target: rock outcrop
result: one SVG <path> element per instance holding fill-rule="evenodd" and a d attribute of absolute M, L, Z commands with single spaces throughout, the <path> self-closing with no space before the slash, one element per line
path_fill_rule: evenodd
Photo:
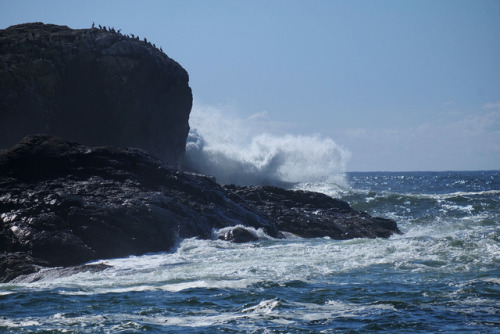
<path fill-rule="evenodd" d="M 299 190 L 293 191 L 271 186 L 247 187 L 231 185 L 224 186 L 229 192 L 231 199 L 235 194 L 242 197 L 257 209 L 262 216 L 273 222 L 280 231 L 285 231 L 304 238 L 327 237 L 338 240 L 357 238 L 366 238 L 389 237 L 395 233 L 401 233 L 394 220 L 371 216 L 366 213 L 354 210 L 345 202 L 320 193 Z"/>
<path fill-rule="evenodd" d="M 225 231 L 221 231 L 220 235 L 218 237 L 219 240 L 230 241 L 234 243 L 245 243 L 259 240 L 258 236 L 243 226 L 234 226 L 236 227 L 229 228 Z"/>
<path fill-rule="evenodd" d="M 192 104 L 192 94 L 188 82 L 188 74 L 180 65 L 150 43 L 131 36 L 126 36 L 113 29 L 71 29 L 65 26 L 37 23 L 31 23 L 13 26 L 0 31 L 0 148 L 9 148 L 21 138 L 32 133 L 47 133 L 88 145 L 124 146 L 141 148 L 171 164 L 176 164 L 183 154 L 189 129 L 188 120 Z"/>
<path fill-rule="evenodd" d="M 11 280 L 20 275 L 36 272 L 39 267 L 74 266 L 93 260 L 172 250 L 179 238 L 197 237 L 210 240 L 214 230 L 235 226 L 221 238 L 238 242 L 256 239 L 239 226 L 246 226 L 261 229 L 271 237 L 280 238 L 285 231 L 304 237 L 329 236 L 336 239 L 359 237 L 387 237 L 393 233 L 399 233 L 395 222 L 354 211 L 347 203 L 316 193 L 285 190 L 271 187 L 251 188 L 231 186 L 221 187 L 210 177 L 179 171 L 139 149 L 104 147 L 89 147 L 47 135 L 35 135 L 27 137 L 11 148 L 0 152 L 0 282 Z"/>
<path fill-rule="evenodd" d="M 170 250 L 175 244 L 177 239 L 190 237 L 211 238 L 213 229 L 241 224 L 264 229 L 270 235 L 277 237 L 278 232 L 274 224 L 263 218 L 251 207 L 228 198 L 227 191 L 208 177 L 182 172 L 167 165 L 140 150 L 125 148 L 99 147 L 91 148 L 50 136 L 35 135 L 27 137 L 12 148 L 0 153 L 0 254 L 4 252 L 0 266 L 0 281 L 16 276 L 18 270 L 24 273 L 36 270 L 36 265 L 53 266 L 71 266 L 94 260 Z"/>

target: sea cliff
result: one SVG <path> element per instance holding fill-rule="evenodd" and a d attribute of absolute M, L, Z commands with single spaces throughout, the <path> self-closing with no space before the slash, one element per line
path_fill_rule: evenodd
<path fill-rule="evenodd" d="M 188 121 L 192 103 L 192 96 L 188 74 L 179 64 L 145 39 L 140 40 L 137 36 L 127 36 L 112 28 L 71 29 L 65 26 L 39 23 L 27 23 L 0 30 L 0 148 L 8 148 L 28 134 L 47 133 L 88 145 L 124 146 L 141 148 L 169 163 L 176 164 L 183 155 L 189 128 Z"/>

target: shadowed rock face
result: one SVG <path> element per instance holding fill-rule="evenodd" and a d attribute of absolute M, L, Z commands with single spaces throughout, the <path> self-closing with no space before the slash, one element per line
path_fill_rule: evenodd
<path fill-rule="evenodd" d="M 247 187 L 229 185 L 224 187 L 230 191 L 231 196 L 238 195 L 255 207 L 262 216 L 273 222 L 280 231 L 286 231 L 305 238 L 323 237 L 327 236 L 333 239 L 340 240 L 356 238 L 388 238 L 394 233 L 401 234 L 395 221 L 378 217 L 373 217 L 365 213 L 354 210 L 345 202 L 320 193 L 305 191 L 293 191 L 271 186 Z"/>
<path fill-rule="evenodd" d="M 259 215 L 253 208 L 229 199 L 226 190 L 207 177 L 182 172 L 166 165 L 141 150 L 134 149 L 103 147 L 90 148 L 54 137 L 37 135 L 27 137 L 11 149 L 0 152 L 0 281 L 25 273 L 36 271 L 35 265 L 54 266 L 73 266 L 93 260 L 171 250 L 178 238 L 200 237 L 205 239 L 211 238 L 213 229 L 241 224 L 264 229 L 268 234 L 277 237 L 278 231 L 274 225 Z"/>
<path fill-rule="evenodd" d="M 73 30 L 67 27 L 40 23 L 30 23 L 13 26 L 0 31 L 0 148 L 7 148 L 15 144 L 20 138 L 32 133 L 47 133 L 90 145 L 124 146 L 141 148 L 171 164 L 176 164 L 183 155 L 189 127 L 188 120 L 192 104 L 192 95 L 187 72 L 177 63 L 149 43 L 125 36 L 117 32 L 97 28 Z"/>
<path fill-rule="evenodd" d="M 171 250 L 179 238 L 196 237 L 206 239 L 212 238 L 213 230 L 234 227 L 222 239 L 238 242 L 255 240 L 254 236 L 238 226 L 247 226 L 262 230 L 271 237 L 280 238 L 283 232 L 290 232 L 302 237 L 318 237 L 329 236 L 336 239 L 359 237 L 387 237 L 399 231 L 394 221 L 370 216 L 354 210 L 346 203 L 318 193 L 293 191 L 270 187 L 252 187 L 220 186 L 208 177 L 180 171 L 138 149 L 103 147 L 89 147 L 47 135 L 31 135 L 8 150 L 0 151 L 0 282 L 11 280 L 18 276 L 36 272 L 40 266 L 75 266 L 93 260 Z"/>

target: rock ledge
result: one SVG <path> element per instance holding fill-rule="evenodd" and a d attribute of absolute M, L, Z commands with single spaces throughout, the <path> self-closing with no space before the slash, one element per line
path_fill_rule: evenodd
<path fill-rule="evenodd" d="M 220 186 L 210 177 L 179 171 L 139 149 L 104 147 L 89 147 L 48 135 L 31 135 L 11 148 L 0 152 L 0 282 L 9 281 L 20 275 L 34 273 L 42 267 L 75 266 L 94 260 L 172 250 L 179 238 L 211 238 L 214 230 L 235 226 L 236 230 L 228 232 L 225 239 L 237 242 L 256 240 L 240 229 L 245 226 L 263 230 L 270 237 L 281 238 L 286 231 L 304 237 L 319 237 L 328 236 L 335 239 L 388 237 L 394 233 L 400 233 L 394 220 L 374 218 L 365 213 L 355 211 L 346 203 L 318 193 L 286 190 L 272 187 L 254 187 Z"/>

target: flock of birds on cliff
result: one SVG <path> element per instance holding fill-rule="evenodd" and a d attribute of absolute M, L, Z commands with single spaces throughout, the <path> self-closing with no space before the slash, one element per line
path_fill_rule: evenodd
<path fill-rule="evenodd" d="M 134 34 L 126 35 L 121 34 L 121 29 L 115 30 L 114 27 L 109 27 L 98 25 L 99 28 L 97 28 L 95 27 L 95 23 L 93 21 L 91 29 L 99 29 L 104 31 L 112 32 L 113 33 L 117 33 L 128 38 L 137 39 L 135 40 L 140 40 L 139 36 L 135 36 Z M 145 38 L 142 40 L 147 44 L 162 52 L 164 52 L 163 51 L 162 47 L 158 48 L 157 48 L 155 44 L 153 44 L 150 42 Z"/>

